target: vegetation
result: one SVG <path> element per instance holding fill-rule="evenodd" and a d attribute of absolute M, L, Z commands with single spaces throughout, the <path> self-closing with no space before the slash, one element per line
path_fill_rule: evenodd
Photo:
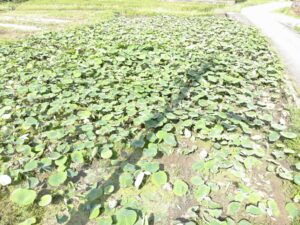
<path fill-rule="evenodd" d="M 298 165 L 299 163 L 300 143 L 300 117 L 300 112 L 299 108 L 291 108 L 290 110 L 291 114 L 290 125 L 290 129 L 297 134 L 298 138 L 291 140 L 287 140 L 286 143 L 288 147 L 295 150 L 297 154 L 289 157 L 289 160 L 290 164 L 294 164 Z M 300 189 L 299 185 L 294 184 L 290 184 L 287 189 L 288 189 L 290 197 L 291 196 L 293 196 L 294 201 L 298 201 L 298 199 L 300 196 Z M 300 223 L 300 218 L 299 216 L 293 221 L 292 225 L 295 225 Z"/>
<path fill-rule="evenodd" d="M 277 11 L 280 13 L 287 14 L 285 15 L 291 16 L 296 18 L 300 18 L 300 15 L 296 14 L 291 7 L 287 7 L 283 8 Z"/>
<path fill-rule="evenodd" d="M 157 0 L 107 0 L 103 1 L 93 0 L 84 1 L 80 0 L 40 0 L 30 0 L 20 4 L 18 3 L 0 3 L 0 10 L 2 17 L 6 18 L 4 21 L 0 16 L 0 22 L 7 23 L 9 18 L 9 23 L 25 25 L 34 25 L 41 29 L 40 31 L 19 31 L 12 28 L 3 30 L 1 27 L 0 38 L 0 42 L 11 42 L 17 39 L 21 39 L 33 33 L 38 33 L 51 30 L 58 30 L 75 27 L 84 24 L 93 24 L 108 20 L 118 16 L 150 16 L 165 15 L 188 16 L 198 16 L 218 14 L 223 14 L 229 11 L 238 11 L 243 7 L 263 3 L 271 0 L 255 0 L 241 1 L 234 5 L 214 4 L 191 2 L 172 2 Z M 53 23 L 38 22 L 40 18 L 58 18 L 67 21 L 64 23 Z"/>
<path fill-rule="evenodd" d="M 277 11 L 280 13 L 282 13 L 288 16 L 294 17 L 295 18 L 300 19 L 300 15 L 294 12 L 292 8 L 289 7 L 283 8 Z M 294 26 L 293 29 L 298 32 L 300 32 L 300 27 L 298 26 Z"/>
<path fill-rule="evenodd" d="M 56 1 L 44 0 L 41 1 L 31 0 L 20 4 L 8 2 L 0 4 L 0 11 L 3 18 L 11 18 L 8 20 L 0 18 L 0 22 L 27 25 L 33 25 L 41 29 L 38 31 L 27 31 L 10 28 L 1 28 L 0 37 L 0 42 L 11 42 L 28 36 L 34 33 L 39 33 L 51 30 L 61 30 L 67 28 L 72 28 L 86 24 L 94 24 L 120 16 L 132 16 L 141 15 L 145 16 L 162 15 L 192 16 L 213 15 L 215 8 L 224 8 L 224 5 L 214 5 L 210 4 L 186 2 L 170 2 L 158 0 L 111 0 L 105 1 L 91 0 L 87 1 L 77 0 L 72 1 L 68 0 L 60 0 Z M 63 23 L 52 23 L 38 22 L 46 18 L 54 19 L 53 18 L 65 20 Z"/>
<path fill-rule="evenodd" d="M 48 225 L 52 221 L 69 224 L 84 224 L 94 220 L 102 224 L 146 224 L 151 221 L 155 224 L 168 224 L 183 221 L 187 224 L 205 223 L 216 224 L 265 224 L 271 219 L 277 219 L 286 223 L 296 218 L 299 213 L 297 201 L 292 201 L 294 196 L 283 192 L 285 183 L 299 185 L 299 164 L 293 160 L 291 167 L 285 165 L 286 159 L 292 156 L 297 157 L 297 149 L 290 149 L 288 140 L 298 140 L 297 131 L 288 130 L 288 112 L 285 107 L 289 98 L 283 82 L 282 69 L 277 58 L 269 48 L 267 41 L 254 29 L 223 18 L 213 17 L 193 18 L 160 16 L 156 17 L 119 17 L 101 24 L 88 26 L 66 32 L 51 32 L 16 43 L 0 46 L 0 136 L 1 188 L 7 195 L 1 197 L 2 218 L 9 216 L 14 223 L 23 222 L 24 217 L 12 216 L 4 198 L 14 207 L 36 207 L 51 212 L 56 209 L 57 215 L 46 220 Z M 29 214 L 27 224 L 42 223 L 38 214 Z"/>

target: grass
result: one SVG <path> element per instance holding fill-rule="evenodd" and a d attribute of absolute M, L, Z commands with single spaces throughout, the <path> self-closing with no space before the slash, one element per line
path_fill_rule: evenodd
<path fill-rule="evenodd" d="M 41 221 L 45 213 L 45 209 L 36 205 L 25 207 L 20 207 L 10 201 L 8 196 L 7 191 L 0 188 L 0 206 L 1 204 L 0 211 L 0 225 L 15 225 L 16 220 L 17 221 L 21 222 L 31 217 L 35 217 L 37 219 L 37 223 Z"/>
<path fill-rule="evenodd" d="M 21 10 L 83 10 L 93 10 L 109 11 L 111 12 L 129 15 L 140 15 L 168 13 L 175 14 L 187 15 L 196 14 L 200 12 L 201 14 L 206 11 L 208 12 L 216 7 L 220 5 L 202 4 L 190 2 L 187 3 L 183 2 L 166 2 L 158 0 L 146 0 L 142 1 L 138 0 L 110 0 L 98 1 L 96 0 L 88 1 L 87 0 L 83 1 L 77 0 L 73 1 L 67 0 L 63 0 L 55 1 L 47 0 L 41 1 L 33 0 L 20 5 Z"/>
<path fill-rule="evenodd" d="M 295 155 L 289 157 L 289 160 L 290 164 L 294 164 L 298 162 L 299 162 L 299 157 L 298 159 L 296 155 L 297 155 L 300 154 L 300 109 L 294 107 L 290 109 L 290 122 L 289 127 L 292 132 L 296 133 L 298 137 L 295 139 L 287 141 L 286 142 L 287 147 L 296 151 L 296 154 L 293 154 Z M 295 196 L 300 194 L 300 188 L 298 185 L 294 184 L 290 184 L 289 186 L 288 184 L 287 190 L 290 196 Z M 294 219 L 291 225 L 296 225 L 300 224 L 300 217 Z"/>
<path fill-rule="evenodd" d="M 295 17 L 293 18 L 300 19 L 300 15 L 294 12 L 292 8 L 290 7 L 287 7 L 280 9 L 276 11 L 276 12 L 284 14 L 288 16 Z M 294 26 L 293 29 L 298 32 L 300 33 L 300 27 L 298 26 Z"/>
<path fill-rule="evenodd" d="M 268 3 L 274 1 L 272 0 L 246 0 L 244 1 L 240 1 L 233 5 L 228 5 L 223 8 L 219 9 L 216 9 L 216 12 L 239 12 L 244 8 L 250 6 L 262 4 Z"/>
<path fill-rule="evenodd" d="M 284 14 L 288 16 L 295 17 L 293 18 L 300 19 L 300 15 L 294 12 L 291 7 L 286 7 L 281 9 L 280 9 L 276 11 L 276 12 Z M 296 26 L 292 28 L 294 29 L 294 30 L 300 33 L 300 26 Z"/>
<path fill-rule="evenodd" d="M 128 16 L 141 15 L 156 15 L 160 14 L 171 15 L 193 16 L 210 14 L 216 8 L 221 8 L 225 5 L 214 5 L 210 4 L 187 2 L 165 2 L 158 0 L 146 0 L 142 1 L 136 0 L 113 0 L 99 1 L 95 0 L 89 1 L 81 1 L 77 0 L 73 1 L 67 0 L 54 1 L 48 0 L 41 1 L 33 0 L 18 5 L 16 8 L 16 13 L 25 14 L 31 12 L 42 12 L 51 15 L 66 18 L 77 16 L 90 19 L 97 20 L 108 15 L 124 15 Z M 79 16 L 82 12 L 87 12 Z M 97 11 L 101 11 L 100 15 Z M 95 11 L 97 15 L 94 15 Z"/>
<path fill-rule="evenodd" d="M 300 19 L 300 15 L 294 12 L 291 7 L 287 7 L 280 9 L 275 12 L 281 13 L 295 18 L 296 18 Z"/>
<path fill-rule="evenodd" d="M 116 16 L 146 16 L 165 15 L 188 16 L 199 16 L 217 14 L 223 14 L 228 11 L 239 11 L 244 7 L 252 5 L 265 3 L 271 0 L 253 0 L 243 1 L 233 5 L 213 4 L 190 2 L 170 2 L 158 0 L 73 0 L 75 1 L 67 0 L 30 0 L 22 3 L 0 3 L 0 23 L 12 23 L 29 25 L 31 17 L 40 18 L 58 18 L 68 20 L 68 23 L 62 24 L 54 24 L 40 23 L 35 25 L 41 28 L 43 31 L 56 30 L 79 26 L 83 24 L 95 24 L 112 18 Z M 0 43 L 11 42 L 28 36 L 32 34 L 31 32 L 25 32 L 12 29 L 4 29 L 1 26 L 0 39 Z M 20 21 L 20 18 L 27 18 L 29 21 Z M 9 21 L 3 19 L 3 17 L 11 17 Z"/>
<path fill-rule="evenodd" d="M 192 16 L 212 15 L 216 8 L 224 8 L 226 5 L 217 5 L 188 2 L 166 2 L 158 0 L 146 0 L 142 1 L 138 0 L 110 0 L 100 1 L 96 0 L 86 1 L 76 0 L 72 1 L 68 0 L 60 0 L 56 1 L 52 0 L 43 0 L 41 1 L 33 0 L 21 3 L 0 3 L 0 16 L 0 23 L 7 23 L 9 22 L 1 18 L 2 17 L 10 17 L 12 18 L 9 23 L 23 24 L 27 25 L 32 17 L 39 18 L 56 18 L 68 20 L 68 23 L 60 24 L 47 24 L 45 23 L 35 24 L 44 31 L 53 30 L 58 30 L 68 28 L 72 28 L 86 24 L 93 24 L 108 20 L 116 16 L 144 16 L 163 15 Z M 1 27 L 0 38 L 0 43 L 11 42 L 26 37 L 32 34 L 29 32 L 25 32 L 12 29 L 7 29 L 3 30 Z M 28 18 L 28 21 L 20 21 L 20 18 Z"/>

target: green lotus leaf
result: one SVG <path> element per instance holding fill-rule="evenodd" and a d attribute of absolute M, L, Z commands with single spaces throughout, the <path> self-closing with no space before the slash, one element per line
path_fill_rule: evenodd
<path fill-rule="evenodd" d="M 121 174 L 119 178 L 120 186 L 124 188 L 129 187 L 133 185 L 133 177 L 130 173 L 124 172 L 126 173 Z"/>
<path fill-rule="evenodd" d="M 11 193 L 10 197 L 11 201 L 21 206 L 24 206 L 29 205 L 33 203 L 37 196 L 37 195 L 36 191 L 27 189 L 19 188 L 18 188 Z"/>
<path fill-rule="evenodd" d="M 83 156 L 82 151 L 75 151 L 71 153 L 71 158 L 73 162 L 79 164 L 84 163 L 84 159 Z"/>
<path fill-rule="evenodd" d="M 44 195 L 43 195 L 40 200 L 39 203 L 39 205 L 43 207 L 49 205 L 52 201 L 52 196 L 48 194 Z"/>
<path fill-rule="evenodd" d="M 88 191 L 86 195 L 86 199 L 90 202 L 92 202 L 98 200 L 102 197 L 104 192 L 102 188 L 92 188 L 92 189 Z"/>
<path fill-rule="evenodd" d="M 158 171 L 159 169 L 159 163 L 155 162 L 144 162 L 140 164 L 140 165 L 142 169 L 151 173 L 154 173 Z"/>
<path fill-rule="evenodd" d="M 264 214 L 264 213 L 259 207 L 252 205 L 248 205 L 246 208 L 246 212 L 252 215 L 255 215 L 256 216 Z"/>
<path fill-rule="evenodd" d="M 249 202 L 253 204 L 257 204 L 261 199 L 262 198 L 260 194 L 256 192 L 253 192 L 249 194 L 248 198 Z"/>
<path fill-rule="evenodd" d="M 286 128 L 286 126 L 279 124 L 275 123 L 271 123 L 271 127 L 276 130 L 279 131 L 285 130 Z"/>
<path fill-rule="evenodd" d="M 200 177 L 199 176 L 195 176 L 191 178 L 191 182 L 192 184 L 197 186 L 200 185 L 204 184 L 204 180 Z"/>
<path fill-rule="evenodd" d="M 112 218 L 110 217 L 106 217 L 104 218 L 100 218 L 98 222 L 98 225 L 112 225 L 113 223 Z"/>
<path fill-rule="evenodd" d="M 158 148 L 157 144 L 150 143 L 149 145 L 148 143 L 148 148 L 147 148 L 143 150 L 143 154 L 144 156 L 152 158 L 156 156 L 158 152 Z"/>
<path fill-rule="evenodd" d="M 294 183 L 298 185 L 300 185 L 300 175 L 298 174 L 299 175 L 295 175 L 293 181 L 294 179 Z"/>
<path fill-rule="evenodd" d="M 26 118 L 24 123 L 23 124 L 24 128 L 27 129 L 31 127 L 31 126 L 35 126 L 39 124 L 37 120 L 36 119 L 32 117 L 27 117 L 29 118 Z"/>
<path fill-rule="evenodd" d="M 243 219 L 239 221 L 238 224 L 239 225 L 254 225 L 248 221 L 249 220 Z"/>
<path fill-rule="evenodd" d="M 51 175 L 48 179 L 48 184 L 54 187 L 57 187 L 61 185 L 66 181 L 67 177 L 67 172 L 60 171 L 58 172 L 57 172 Z"/>
<path fill-rule="evenodd" d="M 94 219 L 98 217 L 100 213 L 100 209 L 101 205 L 97 205 L 94 207 L 93 208 L 90 213 L 89 218 L 90 219 Z"/>
<path fill-rule="evenodd" d="M 104 190 L 104 194 L 111 194 L 114 190 L 115 189 L 114 185 L 109 185 L 105 187 Z"/>
<path fill-rule="evenodd" d="M 20 223 L 17 224 L 19 225 L 31 225 L 36 224 L 37 221 L 35 217 L 30 217 L 32 218 L 29 218 L 24 221 Z"/>
<path fill-rule="evenodd" d="M 138 217 L 136 212 L 134 210 L 126 209 L 122 209 L 118 211 L 117 211 L 116 215 L 117 225 L 134 225 Z"/>
<path fill-rule="evenodd" d="M 210 190 L 211 192 L 211 187 L 209 187 L 209 186 L 205 184 L 200 184 L 202 185 L 199 185 L 195 191 L 194 195 L 197 201 L 201 202 L 208 194 L 209 196 Z"/>
<path fill-rule="evenodd" d="M 222 133 L 224 130 L 223 126 L 218 124 L 216 125 L 210 130 L 210 134 L 209 135 L 213 138 L 219 138 Z"/>
<path fill-rule="evenodd" d="M 222 213 L 222 209 L 206 209 L 206 212 L 211 216 L 215 218 L 219 218 L 220 217 Z"/>
<path fill-rule="evenodd" d="M 104 159 L 108 159 L 112 157 L 113 153 L 110 149 L 103 149 L 101 152 L 101 157 Z"/>
<path fill-rule="evenodd" d="M 57 140 L 61 139 L 66 136 L 66 134 L 64 130 L 65 129 L 55 129 L 57 130 L 53 130 L 46 132 L 45 133 L 45 134 L 47 137 L 48 138 L 51 140 Z"/>
<path fill-rule="evenodd" d="M 277 141 L 280 137 L 280 136 L 277 132 L 273 131 L 271 131 L 268 136 L 268 140 L 271 142 L 273 142 Z"/>
<path fill-rule="evenodd" d="M 132 142 L 132 147 L 135 148 L 139 148 L 139 149 L 143 148 L 145 144 L 144 137 L 141 137 L 137 139 Z"/>
<path fill-rule="evenodd" d="M 300 162 L 298 162 L 295 164 L 295 168 L 299 171 L 300 171 Z"/>
<path fill-rule="evenodd" d="M 89 111 L 79 111 L 77 114 L 80 119 L 87 119 L 91 116 L 91 112 Z"/>
<path fill-rule="evenodd" d="M 283 131 L 279 133 L 284 137 L 288 139 L 293 139 L 297 137 L 297 135 L 296 134 L 292 132 Z"/>
<path fill-rule="evenodd" d="M 152 183 L 158 186 L 161 186 L 165 184 L 166 182 L 167 184 L 167 178 L 168 180 L 167 174 L 163 171 L 160 171 L 156 172 L 151 175 L 151 179 Z"/>
<path fill-rule="evenodd" d="M 171 146 L 176 146 L 177 144 L 176 138 L 175 138 L 174 134 L 166 132 L 167 131 L 161 130 L 155 135 L 160 139 L 161 139 L 167 144 Z"/>
<path fill-rule="evenodd" d="M 35 170 L 38 166 L 38 161 L 36 160 L 32 160 L 34 161 L 31 161 L 25 164 L 24 168 L 24 172 L 27 172 Z"/>
<path fill-rule="evenodd" d="M 240 138 L 242 147 L 249 149 L 253 149 L 254 145 L 253 141 L 252 141 L 247 137 L 244 136 Z"/>
<path fill-rule="evenodd" d="M 240 209 L 241 207 L 241 203 L 239 202 L 231 202 L 228 206 L 227 213 L 228 211 L 228 214 L 232 215 L 236 215 Z"/>
<path fill-rule="evenodd" d="M 271 210 L 271 215 L 277 217 L 280 215 L 280 211 L 277 204 L 275 200 L 271 199 L 267 201 L 268 208 Z"/>
<path fill-rule="evenodd" d="M 173 189 L 173 193 L 178 196 L 183 196 L 187 194 L 188 190 L 188 186 L 184 181 L 177 179 L 179 180 L 175 180 Z"/>
<path fill-rule="evenodd" d="M 296 204 L 289 202 L 291 203 L 287 203 L 285 206 L 285 208 L 289 215 L 289 217 L 293 219 L 298 217 L 299 215 L 299 210 L 297 206 L 296 205 Z"/>

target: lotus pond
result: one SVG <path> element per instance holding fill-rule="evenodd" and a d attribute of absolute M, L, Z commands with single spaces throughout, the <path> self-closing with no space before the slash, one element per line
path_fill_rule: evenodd
<path fill-rule="evenodd" d="M 271 51 L 267 42 L 255 29 L 224 18 L 214 17 L 190 18 L 162 17 L 119 18 L 100 24 L 60 33 L 48 33 L 13 44 L 0 46 L 0 187 L 1 195 L 0 224 L 96 224 L 105 225 L 162 224 L 208 224 L 212 225 L 289 224 L 298 217 L 300 193 L 290 193 L 286 187 L 300 185 L 300 165 L 297 151 L 286 146 L 287 140 L 298 139 L 297 135 L 289 130 L 289 115 L 288 106 L 290 99 L 283 77 L 283 71 L 275 54 Z M 26 213 L 15 214 L 18 210 Z"/>

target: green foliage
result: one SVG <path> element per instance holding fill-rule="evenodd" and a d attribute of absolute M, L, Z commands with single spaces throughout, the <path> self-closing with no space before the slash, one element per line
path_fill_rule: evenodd
<path fill-rule="evenodd" d="M 177 179 L 179 180 L 175 180 L 173 190 L 174 194 L 178 196 L 183 196 L 187 194 L 188 190 L 188 186 L 184 181 Z"/>
<path fill-rule="evenodd" d="M 299 215 L 299 210 L 297 206 L 296 205 L 296 204 L 289 202 L 291 203 L 287 203 L 285 206 L 285 208 L 288 213 L 290 218 L 294 219 L 298 217 Z"/>
<path fill-rule="evenodd" d="M 137 219 L 137 213 L 135 211 L 128 209 L 122 209 L 118 211 L 117 210 L 116 217 L 117 221 L 117 225 L 134 225 Z"/>
<path fill-rule="evenodd" d="M 0 48 L 0 106 L 0 153 L 1 169 L 11 176 L 14 182 L 32 186 L 36 192 L 42 190 L 46 182 L 50 192 L 58 192 L 67 200 L 79 199 L 87 204 L 91 220 L 100 216 L 100 206 L 96 205 L 114 192 L 105 188 L 113 183 L 115 190 L 125 191 L 133 188 L 134 181 L 150 182 L 162 187 L 168 180 L 167 173 L 160 171 L 160 163 L 151 159 L 156 156 L 175 153 L 182 139 L 210 140 L 213 144 L 207 154 L 196 162 L 193 167 L 200 177 L 192 178 L 192 185 L 178 179 L 173 184 L 173 193 L 180 197 L 187 196 L 190 187 L 193 194 L 211 221 L 217 221 L 223 211 L 217 203 L 210 201 L 211 193 L 218 193 L 220 186 L 206 178 L 226 170 L 239 179 L 260 163 L 260 159 L 268 152 L 263 143 L 269 142 L 273 146 L 296 135 L 282 131 L 282 124 L 276 124 L 267 106 L 281 101 L 283 95 L 280 88 L 282 84 L 281 68 L 265 40 L 254 29 L 226 19 L 213 17 L 201 18 L 156 17 L 131 18 L 120 17 L 108 22 L 63 33 L 46 33 L 38 37 Z M 138 211 L 132 210 L 136 205 L 125 197 L 115 215 L 119 224 L 134 224 L 138 219 Z M 98 162 L 109 168 L 101 168 L 100 182 L 82 184 L 84 179 L 75 179 L 82 170 L 93 162 Z M 273 170 L 285 179 L 293 180 L 292 173 L 278 166 Z M 245 210 L 250 214 L 258 215 L 260 210 L 252 206 Z M 43 206 L 51 203 L 49 195 L 38 202 Z M 146 157 L 146 159 L 128 155 L 132 151 Z M 231 207 L 231 213 L 238 211 L 239 203 Z M 250 195 L 249 201 L 258 202 L 257 196 Z M 255 133 L 260 133 L 260 140 L 252 140 Z M 280 138 L 276 135 L 267 136 L 275 132 L 282 134 Z M 142 173 L 142 179 L 136 179 Z M 101 223 L 110 223 L 109 219 Z M 60 186 L 66 190 L 60 191 Z M 26 203 L 34 201 L 35 197 Z"/>
<path fill-rule="evenodd" d="M 52 196 L 48 194 L 44 195 L 43 195 L 40 200 L 39 203 L 40 206 L 46 206 L 50 204 L 52 200 Z"/>
<path fill-rule="evenodd" d="M 54 187 L 57 187 L 61 185 L 66 181 L 67 177 L 67 173 L 62 171 L 58 171 L 60 172 L 57 172 L 51 175 L 48 179 L 48 184 Z"/>
<path fill-rule="evenodd" d="M 157 172 L 151 175 L 151 180 L 155 185 L 160 186 L 165 185 L 163 184 L 167 183 L 167 179 L 168 179 L 167 175 L 164 171 L 160 171 L 158 172 Z"/>
<path fill-rule="evenodd" d="M 11 193 L 10 198 L 12 201 L 13 202 L 21 206 L 29 205 L 33 203 L 37 196 L 36 191 L 32 190 L 25 189 L 19 188 L 18 188 Z"/>
<path fill-rule="evenodd" d="M 37 222 L 41 221 L 44 215 L 45 209 L 41 207 L 40 207 L 36 204 L 34 204 L 26 206 L 20 206 L 12 202 L 9 198 L 9 194 L 1 189 L 0 196 L 0 217 L 1 215 L 0 225 L 13 225 L 24 222 L 25 221 L 30 218 L 36 218 Z"/>

